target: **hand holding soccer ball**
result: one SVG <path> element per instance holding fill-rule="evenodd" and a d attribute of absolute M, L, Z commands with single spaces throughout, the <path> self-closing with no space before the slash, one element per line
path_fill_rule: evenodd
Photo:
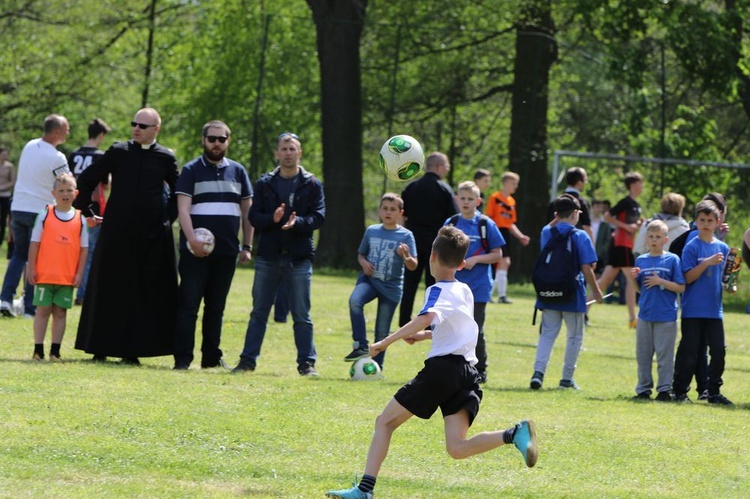
<path fill-rule="evenodd" d="M 187 240 L 187 247 L 191 254 L 199 258 L 207 257 L 213 250 L 215 246 L 215 238 L 211 231 L 205 228 L 196 228 L 194 231 L 194 240 Z"/>

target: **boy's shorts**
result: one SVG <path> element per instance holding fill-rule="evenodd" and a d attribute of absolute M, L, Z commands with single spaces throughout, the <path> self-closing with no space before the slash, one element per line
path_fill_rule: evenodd
<path fill-rule="evenodd" d="M 608 264 L 615 268 L 628 267 L 633 267 L 635 263 L 634 255 L 631 248 L 629 248 L 622 246 L 613 246 L 610 248 Z"/>
<path fill-rule="evenodd" d="M 499 230 L 505 241 L 505 245 L 501 247 L 502 251 L 503 257 L 510 257 L 511 249 L 511 245 L 514 239 L 515 239 L 510 232 L 510 229 L 506 228 L 500 228 Z"/>
<path fill-rule="evenodd" d="M 463 409 L 467 410 L 470 426 L 476 417 L 483 394 L 478 384 L 478 371 L 468 363 L 464 357 L 459 355 L 447 355 L 430 358 L 424 361 L 425 366 L 415 377 L 400 389 L 394 396 L 395 400 L 416 416 L 423 419 L 429 419 L 439 406 L 444 417 L 457 413 Z"/>
<path fill-rule="evenodd" d="M 73 307 L 73 286 L 67 285 L 43 284 L 37 284 L 34 291 L 33 304 L 36 306 L 51 306 L 56 305 L 62 308 L 69 309 Z"/>

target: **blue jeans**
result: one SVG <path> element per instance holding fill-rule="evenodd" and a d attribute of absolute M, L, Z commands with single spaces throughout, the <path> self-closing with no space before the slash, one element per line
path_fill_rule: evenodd
<path fill-rule="evenodd" d="M 259 357 L 271 307 L 274 303 L 278 287 L 282 282 L 286 292 L 293 321 L 294 338 L 297 351 L 297 365 L 308 363 L 315 364 L 316 354 L 313 337 L 313 326 L 310 314 L 310 291 L 312 271 L 312 264 L 311 260 L 291 261 L 285 256 L 275 261 L 259 257 L 255 261 L 255 274 L 253 286 L 253 307 L 247 329 L 244 348 L 240 358 L 254 366 Z"/>
<path fill-rule="evenodd" d="M 368 349 L 368 342 L 366 332 L 366 324 L 363 306 L 377 298 L 378 304 L 375 326 L 375 342 L 383 339 L 389 334 L 391 324 L 398 302 L 394 302 L 379 294 L 375 288 L 370 282 L 370 277 L 360 274 L 349 300 L 350 315 L 352 328 L 352 337 L 356 348 Z M 384 360 L 385 352 L 381 352 L 374 359 L 382 368 Z"/>
<path fill-rule="evenodd" d="M 37 216 L 37 213 L 11 211 L 11 225 L 14 241 L 14 250 L 10 261 L 7 267 L 0 295 L 0 300 L 11 303 L 21 280 L 28 258 L 31 233 Z M 34 315 L 36 308 L 33 304 L 34 287 L 25 280 L 24 295 L 24 313 Z"/>
<path fill-rule="evenodd" d="M 100 234 L 101 226 L 97 225 L 93 227 L 87 227 L 88 233 L 88 243 L 89 241 L 87 258 L 81 282 L 76 293 L 76 299 L 83 300 L 90 270 L 94 250 Z"/>
<path fill-rule="evenodd" d="M 223 356 L 220 346 L 223 317 L 227 297 L 235 271 L 236 257 L 229 255 L 210 255 L 204 258 L 197 258 L 185 250 L 181 250 L 179 264 L 180 282 L 176 326 L 175 349 L 175 364 L 190 364 L 193 358 L 196 324 L 201 302 L 204 302 L 202 323 L 201 367 L 215 367 Z"/>

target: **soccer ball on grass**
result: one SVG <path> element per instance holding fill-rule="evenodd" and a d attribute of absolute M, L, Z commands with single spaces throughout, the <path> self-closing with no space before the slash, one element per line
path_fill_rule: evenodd
<path fill-rule="evenodd" d="M 379 156 L 379 164 L 381 169 L 386 176 L 397 181 L 408 181 L 414 179 L 422 172 L 425 159 L 422 148 L 418 141 L 412 137 L 407 135 L 397 135 L 387 140 L 382 147 Z"/>
<path fill-rule="evenodd" d="M 353 380 L 377 380 L 382 379 L 381 370 L 377 362 L 370 358 L 362 358 L 353 363 L 350 369 L 350 378 Z"/>

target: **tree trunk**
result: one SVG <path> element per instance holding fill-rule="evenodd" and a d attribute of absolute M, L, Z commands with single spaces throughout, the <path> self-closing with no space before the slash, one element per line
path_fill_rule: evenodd
<path fill-rule="evenodd" d="M 557 47 L 555 39 L 555 28 L 551 15 L 551 0 L 528 0 L 523 7 L 522 16 L 517 29 L 509 155 L 509 168 L 520 175 L 521 179 L 516 197 L 518 205 L 518 227 L 532 238 L 530 246 L 523 249 L 517 244 L 511 256 L 513 264 L 510 268 L 510 277 L 515 281 L 528 280 L 535 258 L 539 251 L 538 244 L 540 230 L 547 222 L 545 215 L 549 200 L 549 184 L 547 140 L 547 118 L 549 73 L 557 55 Z"/>
<path fill-rule="evenodd" d="M 342 268 L 355 266 L 358 247 L 364 230 L 364 209 L 362 171 L 362 114 L 360 60 L 359 48 L 367 4 L 367 0 L 306 0 L 312 11 L 316 26 L 318 55 L 321 70 L 322 140 L 324 187 L 326 202 L 326 221 L 321 229 L 316 261 L 323 266 Z"/>

